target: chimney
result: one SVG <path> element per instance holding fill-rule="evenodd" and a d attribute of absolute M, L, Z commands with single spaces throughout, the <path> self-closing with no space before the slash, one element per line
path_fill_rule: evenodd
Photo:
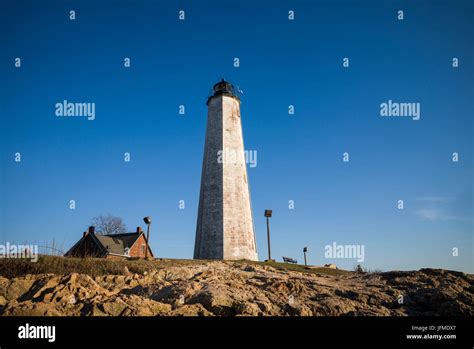
<path fill-rule="evenodd" d="M 137 233 L 142 233 L 143 231 L 141 227 L 139 225 L 136 230 Z"/>
<path fill-rule="evenodd" d="M 88 231 L 84 231 L 86 232 L 83 232 L 83 237 L 86 237 L 88 235 Z"/>
<path fill-rule="evenodd" d="M 88 233 L 93 234 L 95 233 L 95 227 L 94 226 L 90 226 L 88 229 Z"/>

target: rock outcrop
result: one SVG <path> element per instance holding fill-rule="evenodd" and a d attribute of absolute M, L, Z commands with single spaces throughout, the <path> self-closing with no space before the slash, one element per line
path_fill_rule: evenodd
<path fill-rule="evenodd" d="M 474 293 L 473 275 L 452 271 L 429 269 L 405 272 L 399 271 L 361 274 L 350 272 L 339 275 L 293 271 L 253 263 L 218 261 L 203 261 L 192 264 L 172 266 L 138 274 L 132 274 L 125 270 L 123 275 L 109 275 L 92 278 L 84 274 L 57 275 L 53 274 L 29 275 L 8 279 L 0 276 L 0 314 L 6 316 L 36 315 L 40 316 L 57 315 L 90 316 L 189 316 L 338 316 L 342 315 L 357 316 L 458 315 L 473 315 Z"/>

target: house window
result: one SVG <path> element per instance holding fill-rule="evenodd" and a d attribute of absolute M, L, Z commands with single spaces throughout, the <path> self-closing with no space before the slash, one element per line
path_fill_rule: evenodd
<path fill-rule="evenodd" d="M 141 252 L 144 256 L 146 250 L 146 246 L 147 245 L 143 244 L 141 246 Z"/>

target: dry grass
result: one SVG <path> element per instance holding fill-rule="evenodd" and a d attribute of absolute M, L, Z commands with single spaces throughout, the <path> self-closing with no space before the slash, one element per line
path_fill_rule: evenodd
<path fill-rule="evenodd" d="M 104 275 L 120 275 L 125 274 L 127 266 L 129 272 L 142 274 L 143 272 L 158 269 L 166 268 L 167 265 L 184 265 L 195 262 L 191 260 L 116 260 L 96 258 L 74 258 L 57 256 L 41 255 L 36 263 L 26 259 L 0 259 L 0 275 L 7 278 L 22 276 L 28 274 L 42 274 L 49 273 L 63 275 L 75 272 L 76 273 L 86 274 L 92 277 Z"/>
<path fill-rule="evenodd" d="M 125 267 L 132 273 L 142 274 L 146 271 L 161 269 L 173 266 L 182 266 L 206 263 L 210 261 L 203 260 L 167 259 L 145 260 L 141 259 L 133 260 L 116 260 L 97 258 L 75 258 L 45 255 L 40 255 L 38 261 L 34 263 L 26 259 L 0 259 L 0 276 L 11 278 L 21 276 L 28 274 L 45 274 L 49 273 L 53 274 L 62 275 L 73 273 L 87 274 L 92 277 L 106 275 L 124 275 L 126 271 Z M 345 275 L 349 273 L 348 271 L 325 268 L 313 268 L 309 269 L 302 265 L 273 262 L 236 261 L 240 263 L 264 265 L 268 265 L 280 270 L 287 270 L 305 273 L 329 275 Z"/>
<path fill-rule="evenodd" d="M 319 268 L 314 267 L 310 268 L 303 265 L 277 262 L 274 262 L 246 262 L 249 263 L 255 263 L 261 265 L 268 265 L 273 267 L 279 270 L 287 270 L 299 272 L 303 273 L 307 273 L 319 275 L 332 275 L 336 276 L 343 275 L 347 275 L 351 273 L 351 272 L 344 270 L 321 267 Z"/>

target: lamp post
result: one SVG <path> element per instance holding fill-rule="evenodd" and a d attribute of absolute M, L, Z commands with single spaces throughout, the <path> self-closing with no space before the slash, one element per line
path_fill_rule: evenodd
<path fill-rule="evenodd" d="M 306 248 L 305 246 L 303 250 L 304 256 L 305 267 L 306 265 L 307 267 L 307 261 L 306 254 L 308 250 L 307 246 Z"/>
<path fill-rule="evenodd" d="M 268 262 L 270 262 L 272 261 L 271 256 L 270 237 L 270 233 L 269 218 L 272 217 L 272 210 L 270 210 L 266 209 L 264 215 L 266 217 L 267 225 L 267 233 L 268 251 Z"/>
<path fill-rule="evenodd" d="M 147 225 L 147 234 L 146 243 L 145 260 L 148 257 L 149 241 L 150 226 L 152 221 L 151 217 L 147 216 L 148 217 L 143 218 L 144 221 Z"/>

